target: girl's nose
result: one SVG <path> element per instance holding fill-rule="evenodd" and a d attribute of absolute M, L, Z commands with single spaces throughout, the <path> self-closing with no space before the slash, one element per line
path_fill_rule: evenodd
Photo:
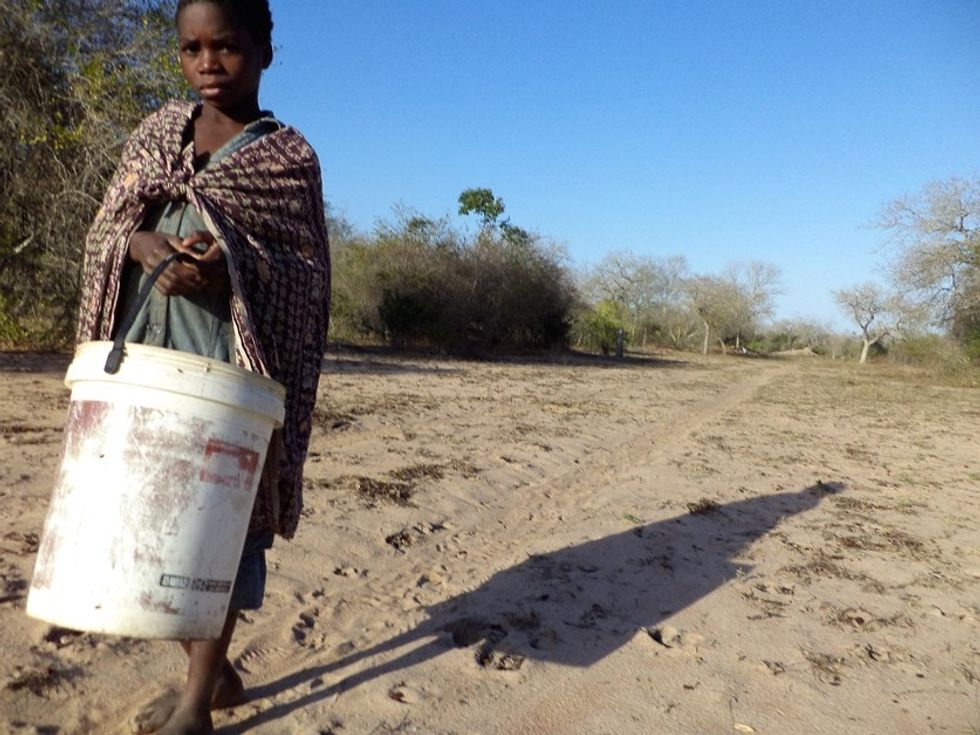
<path fill-rule="evenodd" d="M 205 49 L 201 53 L 199 57 L 199 62 L 198 66 L 199 72 L 204 73 L 213 72 L 220 69 L 220 59 L 217 52 Z"/>

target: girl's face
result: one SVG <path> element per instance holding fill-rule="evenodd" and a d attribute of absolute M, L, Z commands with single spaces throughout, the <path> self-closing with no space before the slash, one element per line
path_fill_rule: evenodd
<path fill-rule="evenodd" d="M 266 54 L 249 32 L 218 6 L 205 0 L 187 5 L 180 13 L 177 19 L 180 62 L 184 76 L 205 103 L 223 112 L 230 113 L 249 107 L 257 107 L 260 76 L 266 60 Z"/>

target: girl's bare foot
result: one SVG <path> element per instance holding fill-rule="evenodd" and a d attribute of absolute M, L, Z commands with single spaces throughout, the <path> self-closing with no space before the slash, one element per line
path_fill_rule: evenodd
<path fill-rule="evenodd" d="M 178 705 L 181 694 L 179 690 L 170 689 L 140 708 L 131 720 L 132 732 L 138 735 L 146 735 L 160 731 L 168 724 Z M 231 663 L 225 660 L 217 679 L 211 701 L 211 710 L 234 707 L 245 702 L 243 683 Z"/>
<path fill-rule="evenodd" d="M 164 726 L 158 731 L 159 735 L 211 735 L 214 731 L 213 725 L 209 711 L 198 712 L 177 708 L 172 714 Z"/>

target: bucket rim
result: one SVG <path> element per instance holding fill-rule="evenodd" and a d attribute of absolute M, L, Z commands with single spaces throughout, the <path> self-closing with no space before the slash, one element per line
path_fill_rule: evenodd
<path fill-rule="evenodd" d="M 282 384 L 270 377 L 246 370 L 233 364 L 195 354 L 167 348 L 126 342 L 125 347 L 127 358 L 148 360 L 158 365 L 171 367 L 178 370 L 197 371 L 222 374 L 228 377 L 246 381 L 273 393 L 284 401 L 286 396 L 286 389 Z M 113 346 L 112 341 L 88 341 L 77 345 L 73 360 L 100 360 L 102 363 Z M 70 370 L 65 380 L 66 386 L 71 387 L 74 381 L 70 380 Z M 107 379 L 113 376 L 106 374 Z"/>

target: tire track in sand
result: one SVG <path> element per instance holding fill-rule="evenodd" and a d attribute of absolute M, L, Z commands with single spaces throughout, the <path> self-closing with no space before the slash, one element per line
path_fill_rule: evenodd
<path fill-rule="evenodd" d="M 527 539 L 547 545 L 535 553 L 566 546 L 583 534 L 603 534 L 586 516 L 603 507 L 622 504 L 635 489 L 619 479 L 625 474 L 636 475 L 675 456 L 697 430 L 734 410 L 788 369 L 784 366 L 762 366 L 689 405 L 677 407 L 620 437 L 615 445 L 603 447 L 562 472 L 534 480 L 509 493 L 519 493 L 520 502 L 504 502 L 478 510 L 468 508 L 456 519 L 450 547 L 466 549 L 455 559 L 447 559 L 430 545 L 412 549 L 412 559 L 392 564 L 379 557 L 368 580 L 360 580 L 343 594 L 353 621 L 363 619 L 361 607 L 381 608 L 403 623 L 396 628 L 354 631 L 330 612 L 337 599 L 316 604 L 307 612 L 328 622 L 334 640 L 307 647 L 290 635 L 295 616 L 261 625 L 245 643 L 241 664 L 256 656 L 261 660 L 261 679 L 266 681 L 330 664 L 337 658 L 336 641 L 355 639 L 359 651 L 381 643 L 392 634 L 409 630 L 427 607 L 474 590 L 493 575 L 528 559 Z M 511 713 L 526 723 L 513 732 L 573 732 L 567 727 L 605 695 L 593 686 L 580 690 L 561 683 L 565 676 L 557 676 L 541 690 L 536 686 L 534 699 Z M 417 588 L 419 577 L 435 565 L 441 567 L 443 580 L 439 590 L 428 590 L 407 610 L 404 596 Z M 373 656 L 334 672 L 327 681 L 346 678 L 398 656 L 391 652 Z M 279 692 L 272 700 L 278 702 L 302 699 L 307 688 L 305 682 Z"/>
<path fill-rule="evenodd" d="M 622 490 L 617 480 L 624 474 L 642 474 L 642 470 L 669 460 L 698 430 L 735 410 L 776 378 L 792 369 L 784 365 L 764 366 L 720 392 L 704 398 L 675 414 L 671 414 L 624 437 L 618 445 L 563 473 L 531 484 L 520 490 L 536 502 L 532 508 L 523 503 L 519 508 L 512 506 L 504 517 L 495 519 L 507 521 L 527 516 L 529 511 L 541 511 L 541 520 L 551 520 L 581 507 L 582 502 L 594 499 L 598 488 L 603 488 L 603 505 L 619 504 L 633 489 Z"/>
<path fill-rule="evenodd" d="M 555 504 L 566 516 L 574 511 L 575 504 L 588 497 L 603 483 L 610 490 L 603 494 L 603 506 L 621 506 L 630 499 L 635 491 L 635 483 L 616 483 L 617 478 L 624 473 L 642 476 L 658 472 L 670 472 L 667 462 L 689 444 L 697 432 L 733 412 L 772 382 L 793 370 L 789 365 L 766 366 L 719 394 L 701 400 L 682 415 L 667 423 L 660 422 L 633 436 L 622 446 L 610 451 L 613 467 L 598 471 L 588 467 L 573 476 Z M 539 735 L 558 735 L 583 731 L 582 726 L 597 712 L 617 701 L 620 687 L 615 683 L 621 674 L 616 658 L 623 652 L 618 651 L 596 664 L 596 668 L 604 670 L 609 675 L 584 677 L 577 676 L 577 672 L 563 667 L 549 667 L 547 681 L 530 696 L 520 698 L 508 724 L 498 731 L 515 734 L 533 732 Z M 649 724 L 639 726 L 638 732 L 648 730 Z M 646 452 L 641 461 L 638 451 Z"/>

